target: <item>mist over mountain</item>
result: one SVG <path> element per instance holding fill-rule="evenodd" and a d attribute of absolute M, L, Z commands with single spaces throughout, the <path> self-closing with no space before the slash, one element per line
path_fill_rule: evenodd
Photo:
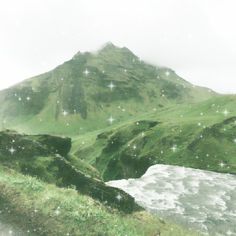
<path fill-rule="evenodd" d="M 52 70 L 26 80 L 0 92 L 0 121 L 1 127 L 0 142 L 0 226 L 17 225 L 24 232 L 33 232 L 37 235 L 105 235 L 136 235 L 193 236 L 198 228 L 193 228 L 193 232 L 186 229 L 187 225 L 176 226 L 150 215 L 137 205 L 134 198 L 124 191 L 106 185 L 107 181 L 141 177 L 151 165 L 165 165 L 174 166 L 183 173 L 185 169 L 179 166 L 203 170 L 232 174 L 236 174 L 236 108 L 236 97 L 232 95 L 221 95 L 207 88 L 195 86 L 179 76 L 170 68 L 153 65 L 143 61 L 126 47 L 118 47 L 108 42 L 97 52 L 78 52 L 69 60 Z M 213 225 L 214 215 L 204 223 Z M 224 225 L 219 225 L 215 231 L 220 232 Z M 191 224 L 191 214 L 186 218 Z M 179 209 L 173 207 L 173 212 Z M 231 221 L 228 225 L 234 225 Z M 117 225 L 114 229 L 111 225 Z"/>
<path fill-rule="evenodd" d="M 171 69 L 148 64 L 142 61 L 127 48 L 120 48 L 110 43 L 106 43 L 99 51 L 95 52 L 76 53 L 73 58 L 52 70 L 24 81 L 14 86 L 0 92 L 0 101 L 2 105 L 0 109 L 0 118 L 3 128 L 13 128 L 17 130 L 31 132 L 53 132 L 61 134 L 66 134 L 91 131 L 92 130 L 102 128 L 114 122 L 118 123 L 136 115 L 143 113 L 161 109 L 170 105 L 183 103 L 185 102 L 192 103 L 205 100 L 217 94 L 208 89 L 195 86 L 181 78 Z"/>

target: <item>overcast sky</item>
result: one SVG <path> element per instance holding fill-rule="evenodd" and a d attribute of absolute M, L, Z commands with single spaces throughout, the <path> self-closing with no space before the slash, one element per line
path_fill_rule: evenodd
<path fill-rule="evenodd" d="M 96 50 L 106 42 L 110 41 L 119 46 L 126 46 L 142 59 L 158 65 L 168 66 L 173 69 L 184 78 L 195 84 L 207 86 L 219 92 L 230 93 L 236 93 L 236 0 L 230 0 L 96 0 L 0 0 L 0 90 L 22 80 L 49 70 L 69 59 L 78 51 Z"/>

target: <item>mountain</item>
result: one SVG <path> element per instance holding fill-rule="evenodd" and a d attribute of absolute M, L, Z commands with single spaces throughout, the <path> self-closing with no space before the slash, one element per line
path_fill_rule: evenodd
<path fill-rule="evenodd" d="M 10 88 L 0 92 L 0 101 L 2 105 L 0 108 L 0 121 L 2 124 L 2 128 L 9 128 L 30 133 L 45 133 L 74 135 L 85 133 L 89 131 L 96 130 L 109 126 L 111 123 L 118 124 L 137 115 L 156 110 L 160 110 L 174 104 L 178 104 L 186 102 L 191 103 L 203 101 L 217 94 L 208 89 L 194 86 L 181 78 L 171 69 L 151 65 L 142 61 L 128 49 L 124 47 L 120 48 L 108 43 L 101 49 L 94 53 L 87 52 L 83 53 L 79 52 L 70 60 L 64 63 L 53 70 L 24 81 Z"/>
<path fill-rule="evenodd" d="M 142 61 L 127 48 L 119 48 L 110 43 L 96 52 L 79 52 L 71 59 L 51 71 L 26 80 L 0 92 L 0 120 L 1 124 L 0 141 L 0 222 L 20 226 L 24 232 L 36 230 L 34 235 L 153 235 L 196 235 L 152 216 L 136 205 L 133 198 L 121 190 L 107 186 L 104 181 L 126 178 L 140 177 L 153 164 L 163 164 L 183 166 L 220 172 L 236 174 L 236 108 L 236 95 L 220 95 L 209 89 L 195 86 L 181 78 L 172 70 L 168 68 L 151 65 Z"/>

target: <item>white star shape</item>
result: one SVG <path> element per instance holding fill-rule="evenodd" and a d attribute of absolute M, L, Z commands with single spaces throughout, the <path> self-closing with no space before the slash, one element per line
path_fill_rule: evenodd
<path fill-rule="evenodd" d="M 176 152 L 177 148 L 177 145 L 172 145 L 174 146 L 170 149 L 174 152 Z"/>
<path fill-rule="evenodd" d="M 225 167 L 225 165 L 222 161 L 219 165 L 221 168 Z"/>
<path fill-rule="evenodd" d="M 122 200 L 122 197 L 119 193 L 116 197 L 117 200 L 120 201 Z"/>
<path fill-rule="evenodd" d="M 225 116 L 228 116 L 229 112 L 226 108 L 223 113 Z"/>
<path fill-rule="evenodd" d="M 115 119 L 111 116 L 108 118 L 108 121 L 111 125 L 113 123 Z"/>
<path fill-rule="evenodd" d="M 111 92 L 115 86 L 112 82 L 107 86 L 110 88 Z"/>
<path fill-rule="evenodd" d="M 59 215 L 60 213 L 61 212 L 57 209 L 55 212 L 56 215 Z"/>
<path fill-rule="evenodd" d="M 87 68 L 86 68 L 84 72 L 83 72 L 87 77 L 89 73 L 90 73 Z"/>
<path fill-rule="evenodd" d="M 12 147 L 9 149 L 9 152 L 13 155 L 16 150 Z"/>
<path fill-rule="evenodd" d="M 62 114 L 63 114 L 63 116 L 69 115 L 68 114 L 68 112 L 64 110 Z"/>
<path fill-rule="evenodd" d="M 170 74 L 169 70 L 168 72 L 167 70 L 165 73 L 166 76 L 169 76 Z"/>

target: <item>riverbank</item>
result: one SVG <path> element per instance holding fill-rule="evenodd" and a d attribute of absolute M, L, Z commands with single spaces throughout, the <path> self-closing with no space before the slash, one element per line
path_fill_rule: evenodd
<path fill-rule="evenodd" d="M 38 236 L 64 236 L 66 235 L 77 236 L 81 235 L 86 236 L 96 236 L 100 235 L 113 236 L 125 235 L 130 236 L 144 236 L 148 235 L 153 236 L 160 234 L 163 236 L 193 236 L 195 234 L 175 225 L 170 225 L 144 211 L 137 212 L 130 214 L 126 214 L 122 213 L 117 210 L 102 204 L 100 202 L 79 193 L 73 189 L 60 188 L 50 185 L 31 177 L 16 173 L 15 171 L 0 167 L 0 207 L 3 217 L 8 220 L 9 224 L 16 225 L 26 232 L 33 233 Z"/>

